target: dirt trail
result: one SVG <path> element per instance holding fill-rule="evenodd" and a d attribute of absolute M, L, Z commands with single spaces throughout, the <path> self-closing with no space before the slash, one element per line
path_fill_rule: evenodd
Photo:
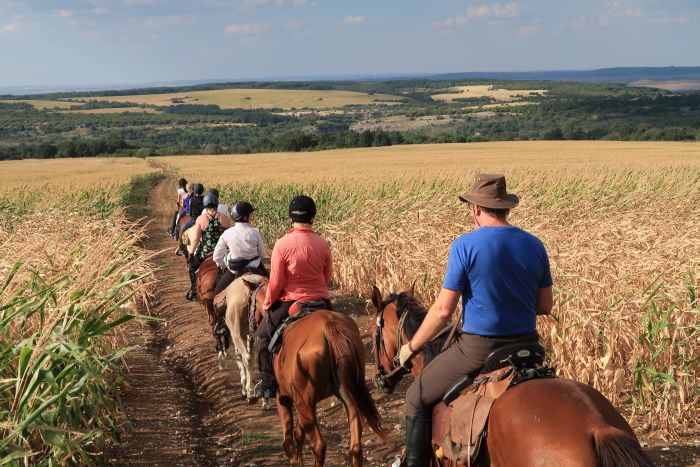
<path fill-rule="evenodd" d="M 149 226 L 149 237 L 146 246 L 153 251 L 166 250 L 157 257 L 159 265 L 157 294 L 151 305 L 151 313 L 163 320 L 134 330 L 133 343 L 137 347 L 127 358 L 130 388 L 123 390 L 122 397 L 126 415 L 133 423 L 133 432 L 124 435 L 125 446 L 110 455 L 112 463 L 123 465 L 147 464 L 158 465 L 236 465 L 276 466 L 285 464 L 277 410 L 264 411 L 257 405 L 250 405 L 240 398 L 241 390 L 237 367 L 230 353 L 226 371 L 219 370 L 205 311 L 198 304 L 184 299 L 189 283 L 184 260 L 173 254 L 176 244 L 165 232 L 171 219 L 173 180 L 167 179 L 156 186 L 148 199 L 153 218 Z M 318 416 L 324 438 L 328 445 L 327 466 L 345 465 L 349 434 L 345 414 L 340 403 L 330 399 L 319 404 Z M 368 429 L 363 435 L 367 465 L 383 465 L 399 445 L 399 432 L 393 429 L 395 443 L 380 444 Z M 365 303 L 346 296 L 336 295 L 333 300 L 339 310 L 357 317 L 368 350 L 370 345 L 368 334 L 370 319 L 364 315 Z M 384 408 L 398 408 L 401 402 L 398 397 Z M 313 457 L 307 443 L 306 461 L 313 464 Z M 389 427 L 399 422 L 390 416 L 385 420 Z"/>
<path fill-rule="evenodd" d="M 184 299 L 189 283 L 184 260 L 173 254 L 176 244 L 165 232 L 172 215 L 174 180 L 169 178 L 159 183 L 150 194 L 149 203 L 153 218 L 149 226 L 148 248 L 154 251 L 165 250 L 157 257 L 161 268 L 157 274 L 158 288 L 150 312 L 163 320 L 151 322 L 149 326 L 132 326 L 132 344 L 137 348 L 127 356 L 129 386 L 123 390 L 121 395 L 126 416 L 133 423 L 133 431 L 124 435 L 124 445 L 109 453 L 110 465 L 161 465 L 274 466 L 287 465 L 282 449 L 279 419 L 276 410 L 264 411 L 257 405 L 249 405 L 240 398 L 241 388 L 236 365 L 230 354 L 227 371 L 219 371 L 213 341 L 204 311 L 198 304 Z M 390 435 L 389 443 L 381 443 L 366 429 L 363 438 L 366 466 L 386 465 L 402 444 L 403 396 L 409 382 L 407 378 L 392 396 L 381 396 L 378 406 Z M 328 445 L 326 466 L 347 465 L 346 458 L 349 437 L 346 418 L 341 404 L 332 398 L 319 404 L 318 415 L 322 433 Z M 362 333 L 369 362 L 371 317 L 365 313 L 366 302 L 336 293 L 333 300 L 338 310 L 355 318 Z M 696 448 L 678 450 L 667 451 L 656 450 L 655 457 L 659 465 L 693 465 L 700 458 Z M 307 465 L 314 462 L 307 442 L 305 449 Z M 371 381 L 371 366 L 367 364 L 367 381 Z"/>

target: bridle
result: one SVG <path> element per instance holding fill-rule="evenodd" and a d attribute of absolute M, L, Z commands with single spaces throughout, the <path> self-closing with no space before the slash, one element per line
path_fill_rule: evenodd
<path fill-rule="evenodd" d="M 410 369 L 400 365 L 398 358 L 398 351 L 400 348 L 405 320 L 408 314 L 407 310 L 401 315 L 397 329 L 397 351 L 395 356 L 390 365 L 392 365 L 388 373 L 384 368 L 380 360 L 380 351 L 387 355 L 387 351 L 384 342 L 383 334 L 384 322 L 384 311 L 388 305 L 397 301 L 398 296 L 392 298 L 384 303 L 378 311 L 374 339 L 374 347 L 373 352 L 377 371 L 374 377 L 375 384 L 377 388 L 384 392 L 388 392 L 390 388 L 396 385 L 404 375 L 409 373 Z"/>
<path fill-rule="evenodd" d="M 401 366 L 399 359 L 399 351 L 403 344 L 403 333 L 406 320 L 409 314 L 409 309 L 404 310 L 398 320 L 396 344 L 396 354 L 391 362 L 391 366 L 388 373 L 381 363 L 380 358 L 380 353 L 382 350 L 386 356 L 387 352 L 384 342 L 383 332 L 384 326 L 384 312 L 387 306 L 398 301 L 399 296 L 395 296 L 384 302 L 377 313 L 376 328 L 374 338 L 374 347 L 373 352 L 377 371 L 374 377 L 375 384 L 378 389 L 386 393 L 400 381 L 406 374 L 410 373 L 412 366 L 411 361 L 419 352 L 414 355 L 406 362 L 406 366 Z M 454 326 L 449 324 L 430 340 L 430 343 L 447 332 Z M 396 314 L 398 315 L 398 304 L 396 307 Z"/>

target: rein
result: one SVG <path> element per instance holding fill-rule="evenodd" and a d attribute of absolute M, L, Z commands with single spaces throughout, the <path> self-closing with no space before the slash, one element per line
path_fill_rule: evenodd
<path fill-rule="evenodd" d="M 382 332 L 384 325 L 384 309 L 391 303 L 396 301 L 395 299 L 388 302 L 379 310 L 377 318 L 374 347 L 375 347 L 374 355 L 377 372 L 375 376 L 375 382 L 380 389 L 385 388 L 388 384 L 396 384 L 402 377 L 410 372 L 410 367 L 401 366 L 398 360 L 398 354 L 403 342 L 402 336 L 405 323 L 409 313 L 408 309 L 400 316 L 397 328 L 397 353 L 392 362 L 392 369 L 387 373 L 381 364 L 379 354 L 381 349 L 384 349 L 384 353 L 387 354 Z M 430 339 L 429 343 L 432 342 L 454 328 L 453 324 L 448 324 L 443 329 Z M 416 355 L 425 350 L 425 345 L 424 348 L 412 355 L 408 362 Z M 453 333 L 449 333 L 451 338 Z"/>
<path fill-rule="evenodd" d="M 263 283 L 259 283 L 249 298 L 248 302 L 249 316 L 248 315 L 249 321 L 249 333 L 247 337 L 247 342 L 248 352 L 252 352 L 252 345 L 257 328 L 257 324 L 255 320 L 255 314 L 257 307 L 257 294 L 259 290 L 263 287 Z"/>

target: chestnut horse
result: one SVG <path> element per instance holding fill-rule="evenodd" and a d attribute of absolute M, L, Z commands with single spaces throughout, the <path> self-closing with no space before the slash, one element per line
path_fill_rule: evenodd
<path fill-rule="evenodd" d="M 365 384 L 365 363 L 363 346 L 358 327 L 352 319 L 342 314 L 328 310 L 318 310 L 287 326 L 281 347 L 274 358 L 274 372 L 279 386 L 276 399 L 283 432 L 283 446 L 291 465 L 303 465 L 302 451 L 305 435 L 309 436 L 317 467 L 325 465 L 326 444 L 321 435 L 316 417 L 316 406 L 318 402 L 334 395 L 339 399 L 345 408 L 350 428 L 350 444 L 349 455 L 352 466 L 361 466 L 363 461 L 361 440 L 362 432 L 362 418 L 381 439 L 386 439 L 377 409 Z M 257 303 L 263 304 L 267 287 L 245 281 Z M 293 418 L 293 407 L 298 415 L 295 427 Z"/>
<path fill-rule="evenodd" d="M 488 420 L 486 442 L 477 460 L 478 465 L 519 466 L 602 466 L 632 467 L 653 465 L 642 449 L 632 429 L 623 417 L 604 396 L 590 386 L 571 380 L 556 378 L 529 380 L 510 388 L 494 402 Z M 394 367 L 393 362 L 398 353 L 397 344 L 397 330 L 402 316 L 406 313 L 401 331 L 403 342 L 409 342 L 428 311 L 408 292 L 391 295 L 384 300 L 379 290 L 374 286 L 372 301 L 377 310 L 377 323 L 381 322 L 382 326 L 373 325 L 375 344 L 373 349 L 378 373 L 375 380 L 382 384 L 383 392 L 392 393 L 398 381 L 384 378 Z M 417 376 L 435 353 L 439 352 L 442 343 L 437 340 L 430 344 L 413 359 L 411 373 Z M 440 466 L 452 465 L 451 461 L 433 459 L 433 465 Z"/>
<path fill-rule="evenodd" d="M 213 303 L 214 297 L 214 292 L 217 280 L 218 267 L 210 255 L 200 265 L 196 273 L 196 279 L 197 299 L 207 313 L 209 325 L 213 328 L 217 321 L 217 318 Z"/>

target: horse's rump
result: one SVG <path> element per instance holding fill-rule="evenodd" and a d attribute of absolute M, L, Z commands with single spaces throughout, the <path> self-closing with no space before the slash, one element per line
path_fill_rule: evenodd
<path fill-rule="evenodd" d="M 208 300 L 213 301 L 214 297 L 213 293 L 217 280 L 218 268 L 216 264 L 210 256 L 202 262 L 196 272 L 196 277 L 197 291 L 200 301 Z"/>

